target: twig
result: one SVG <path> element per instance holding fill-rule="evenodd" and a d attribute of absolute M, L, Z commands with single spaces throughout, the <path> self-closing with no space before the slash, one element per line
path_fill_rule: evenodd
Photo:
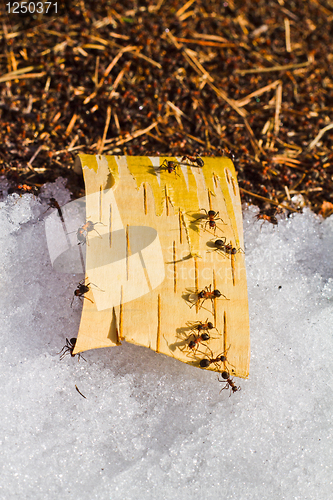
<path fill-rule="evenodd" d="M 291 51 L 290 33 L 290 22 L 288 18 L 286 18 L 284 19 L 285 29 L 285 35 L 286 47 L 286 51 L 290 53 Z"/>
<path fill-rule="evenodd" d="M 153 128 L 157 126 L 158 122 L 154 122 L 148 127 L 144 129 L 138 130 L 138 131 L 128 135 L 127 137 L 120 139 L 121 138 L 115 140 L 115 143 L 112 144 L 112 147 L 124 144 L 140 136 L 145 134 Z M 103 150 L 109 149 L 111 145 L 106 145 L 108 146 L 104 146 Z M 109 142 L 113 141 L 115 139 L 110 139 Z M 96 147 L 97 144 L 92 145 Z M 106 139 L 105 144 L 108 142 Z"/>
<path fill-rule="evenodd" d="M 235 70 L 234 72 L 243 76 L 243 75 L 248 74 L 263 73 L 277 71 L 289 70 L 301 68 L 309 66 L 312 63 L 309 61 L 306 62 L 297 64 L 282 65 L 280 66 L 275 66 L 268 68 L 262 68 L 243 70 Z"/>
<path fill-rule="evenodd" d="M 111 100 L 114 95 L 115 95 L 117 87 L 122 79 L 125 72 L 128 71 L 131 65 L 131 61 L 129 61 L 119 73 L 115 80 L 111 91 L 109 95 L 109 100 Z"/>
<path fill-rule="evenodd" d="M 182 15 L 196 0 L 188 0 L 188 2 L 187 2 L 177 11 L 175 15 L 178 17 L 181 17 Z"/>
<path fill-rule="evenodd" d="M 277 80 L 266 86 L 261 88 L 245 97 L 238 100 L 234 101 L 237 105 L 239 107 L 240 107 L 244 106 L 250 102 L 253 97 L 256 97 L 274 88 L 281 83 L 281 80 Z"/>
<path fill-rule="evenodd" d="M 71 133 L 75 123 L 78 117 L 78 115 L 74 113 L 67 128 L 65 132 L 65 136 L 67 136 Z"/>
<path fill-rule="evenodd" d="M 315 138 L 309 145 L 306 149 L 306 152 L 308 152 L 312 150 L 320 140 L 323 135 L 329 130 L 333 128 L 333 122 L 331 123 L 322 129 L 320 131 Z"/>
<path fill-rule="evenodd" d="M 276 93 L 276 104 L 275 117 L 274 132 L 275 136 L 277 136 L 279 132 L 280 124 L 280 119 L 279 119 L 282 101 L 282 82 L 277 86 Z"/>
<path fill-rule="evenodd" d="M 258 195 L 243 188 L 240 188 L 240 191 L 255 197 L 273 205 L 279 207 L 288 209 L 290 211 L 296 212 L 298 211 L 290 206 L 283 204 L 283 205 L 280 203 L 265 197 Z"/>
<path fill-rule="evenodd" d="M 46 75 L 46 72 L 37 73 L 17 74 L 15 73 L 17 72 L 10 72 L 12 73 L 8 73 L 0 78 L 0 83 L 18 79 L 38 78 L 39 78 Z"/>
<path fill-rule="evenodd" d="M 111 116 L 111 107 L 110 104 L 107 108 L 105 125 L 103 135 L 100 146 L 98 151 L 98 155 L 102 153 L 106 138 L 110 122 Z"/>

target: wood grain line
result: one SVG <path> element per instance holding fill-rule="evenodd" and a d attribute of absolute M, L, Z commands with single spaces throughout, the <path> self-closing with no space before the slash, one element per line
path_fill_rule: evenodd
<path fill-rule="evenodd" d="M 177 270 L 176 253 L 176 244 L 174 240 L 173 242 L 173 259 L 174 283 L 174 293 L 176 293 L 177 289 Z"/>
<path fill-rule="evenodd" d="M 166 215 L 169 216 L 169 198 L 167 188 L 167 186 L 165 186 L 165 194 L 166 210 Z"/>
<path fill-rule="evenodd" d="M 129 262 L 130 250 L 129 231 L 129 225 L 127 225 L 126 228 L 126 274 L 127 282 L 129 279 Z"/>
<path fill-rule="evenodd" d="M 216 307 L 217 303 L 217 299 L 216 296 L 213 300 L 213 308 L 214 324 L 216 324 L 217 318 Z M 213 268 L 213 290 L 216 290 L 216 280 L 215 271 Z"/>
<path fill-rule="evenodd" d="M 124 312 L 123 299 L 123 286 L 121 286 L 121 297 L 119 309 L 119 340 L 125 340 L 125 338 L 123 332 L 123 316 Z"/>
<path fill-rule="evenodd" d="M 148 212 L 147 207 L 147 192 L 146 183 L 143 183 L 143 196 L 144 208 L 144 212 L 146 216 Z"/>
<path fill-rule="evenodd" d="M 208 198 L 209 206 L 209 210 L 212 210 L 212 203 L 211 196 L 211 192 L 208 188 L 207 192 L 208 190 Z"/>
<path fill-rule="evenodd" d="M 112 241 L 112 206 L 110 203 L 109 212 L 109 246 L 111 249 Z"/>
<path fill-rule="evenodd" d="M 104 186 L 100 185 L 99 202 L 99 222 L 103 221 L 102 220 L 102 203 L 103 191 L 103 187 Z"/>
<path fill-rule="evenodd" d="M 119 330 L 116 325 L 116 330 L 117 342 L 118 345 L 121 345 L 121 338 Z M 113 315 L 114 319 L 116 316 L 115 309 L 113 306 Z"/>
<path fill-rule="evenodd" d="M 235 255 L 233 254 L 231 254 L 231 268 L 232 274 L 233 286 L 237 285 L 236 284 L 235 279 Z"/>
<path fill-rule="evenodd" d="M 162 295 L 158 294 L 157 315 L 158 314 L 157 333 L 156 348 L 156 352 L 158 352 L 160 351 L 160 347 L 161 329 L 161 296 Z"/>
<path fill-rule="evenodd" d="M 194 261 L 195 275 L 195 287 L 196 293 L 199 293 L 198 273 L 198 266 L 197 257 L 194 257 Z M 199 300 L 197 300 L 196 305 L 196 313 L 198 313 L 199 307 Z"/>
<path fill-rule="evenodd" d="M 228 348 L 227 347 L 227 318 L 226 311 L 224 311 L 223 322 L 223 352 L 226 353 L 227 353 Z M 223 366 L 224 364 L 224 369 L 226 369 L 226 364 L 224 361 Z"/>
<path fill-rule="evenodd" d="M 183 242 L 182 227 L 182 214 L 180 208 L 179 211 L 179 227 L 180 241 L 181 246 Z"/>

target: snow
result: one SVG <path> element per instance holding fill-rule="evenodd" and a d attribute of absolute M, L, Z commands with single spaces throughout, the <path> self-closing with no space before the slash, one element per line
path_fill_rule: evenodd
<path fill-rule="evenodd" d="M 29 194 L 7 196 L 0 203 L 1 293 L 0 369 L 2 384 L 0 419 L 1 459 L 0 498 L 7 499 L 118 500 L 159 499 L 316 500 L 331 500 L 333 488 L 332 426 L 333 346 L 331 326 L 333 322 L 333 217 L 324 220 L 307 209 L 289 218 L 280 217 L 278 226 L 255 221 L 256 207 L 244 208 L 245 245 L 251 328 L 251 363 L 249 380 L 234 379 L 242 390 L 229 396 L 229 391 L 222 391 L 215 374 L 196 369 L 146 349 L 125 343 L 117 348 L 95 350 L 84 353 L 86 361 L 66 356 L 61 362 L 58 354 L 68 338 L 76 337 L 80 318 L 80 302 L 70 307 L 74 289 L 84 275 L 58 272 L 52 268 L 47 246 L 44 218 L 55 209 L 47 210 L 50 197 L 55 197 L 61 206 L 71 200 L 62 178 L 55 183 L 46 185 L 39 199 Z M 75 385 L 85 397 L 76 392 Z"/>

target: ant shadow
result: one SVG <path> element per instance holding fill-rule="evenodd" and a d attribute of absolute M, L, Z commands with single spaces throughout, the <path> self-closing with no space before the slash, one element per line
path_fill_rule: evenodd
<path fill-rule="evenodd" d="M 198 294 L 199 292 L 193 289 L 186 288 L 187 292 L 182 293 L 182 297 L 190 308 L 194 307 L 195 306 L 199 303 L 199 309 L 202 309 L 212 314 L 214 314 L 214 312 L 210 310 L 202 304 L 200 304 L 200 300 Z M 194 296 L 195 297 L 195 301 L 191 300 L 191 296 L 193 300 Z"/>
<path fill-rule="evenodd" d="M 194 257 L 193 256 L 191 253 L 186 256 L 180 259 L 166 262 L 166 264 L 173 264 L 189 260 Z"/>

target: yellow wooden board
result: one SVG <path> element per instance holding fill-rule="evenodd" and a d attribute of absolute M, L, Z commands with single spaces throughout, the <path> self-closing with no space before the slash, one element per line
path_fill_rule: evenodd
<path fill-rule="evenodd" d="M 219 371 L 227 370 L 236 376 L 246 378 L 249 373 L 250 345 L 248 306 L 241 206 L 235 170 L 231 160 L 227 157 L 211 158 L 205 157 L 203 167 L 190 160 L 181 158 L 79 155 L 79 159 L 82 167 L 86 189 L 86 215 L 99 231 L 87 233 L 86 260 L 86 283 L 92 283 L 86 296 L 93 301 L 84 300 L 81 322 L 75 348 L 73 354 L 95 348 L 117 346 L 122 340 L 150 348 L 198 368 L 202 359 L 212 360 L 222 355 L 228 359 L 224 362 L 211 362 L 208 369 Z M 227 251 L 229 247 L 216 248 L 216 239 L 238 250 L 233 254 Z M 200 331 L 200 325 L 212 323 L 214 328 Z M 211 337 L 205 342 L 197 338 L 205 332 Z M 209 210 L 215 212 L 211 226 L 207 214 Z M 208 299 L 200 298 L 203 290 Z M 191 341 L 195 343 L 194 349 L 189 346 Z"/>

